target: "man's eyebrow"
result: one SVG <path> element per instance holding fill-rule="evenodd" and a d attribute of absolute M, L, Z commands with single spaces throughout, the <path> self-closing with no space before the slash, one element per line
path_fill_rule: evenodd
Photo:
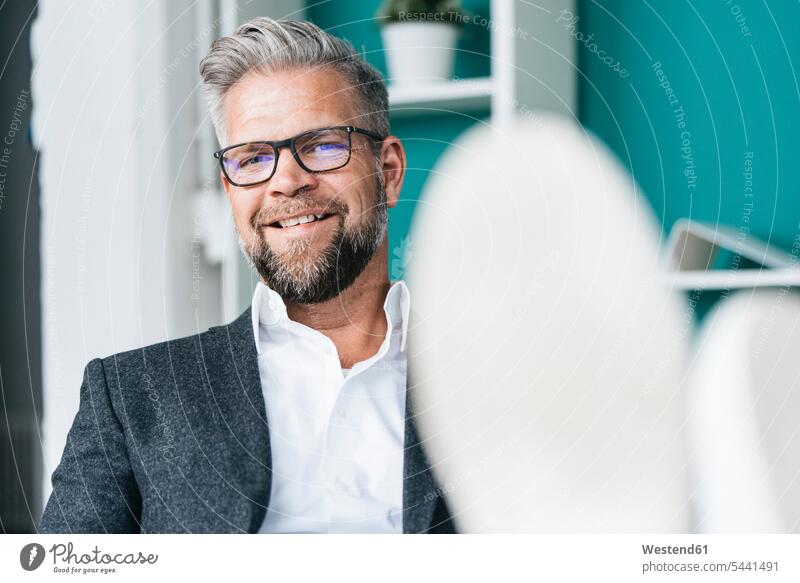
<path fill-rule="evenodd" d="M 333 123 L 322 125 L 316 125 L 300 131 L 289 136 L 277 138 L 262 138 L 245 140 L 237 143 L 243 144 L 247 144 L 263 142 L 276 142 L 296 137 L 309 132 L 328 129 L 335 127 L 346 127 L 354 124 L 341 123 L 331 122 Z"/>

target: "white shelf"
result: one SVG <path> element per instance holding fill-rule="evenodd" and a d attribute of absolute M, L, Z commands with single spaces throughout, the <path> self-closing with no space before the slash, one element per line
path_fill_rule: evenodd
<path fill-rule="evenodd" d="M 498 126 L 515 123 L 516 115 L 521 111 L 551 111 L 573 118 L 577 107 L 576 45 L 569 30 L 557 21 L 563 10 L 574 14 L 576 0 L 538 0 L 534 3 L 517 0 L 490 0 L 493 28 L 491 36 L 491 76 L 438 82 L 424 79 L 408 79 L 389 85 L 390 110 L 394 118 L 422 117 L 434 113 L 485 110 L 490 112 L 492 124 Z"/>
<path fill-rule="evenodd" d="M 666 244 L 666 267 L 668 272 L 666 283 L 672 288 L 686 290 L 715 290 L 772 287 L 800 286 L 800 269 L 796 264 L 796 258 L 751 235 L 749 231 L 738 230 L 729 226 L 702 223 L 687 219 L 679 219 L 674 224 Z M 709 269 L 720 251 L 728 251 L 739 257 L 762 264 L 762 268 L 722 269 Z"/>
<path fill-rule="evenodd" d="M 795 287 L 800 286 L 800 269 L 791 268 L 783 269 L 752 269 L 730 270 L 695 271 L 673 272 L 665 277 L 665 282 L 669 288 L 684 290 L 711 290 L 740 289 L 770 287 Z"/>
<path fill-rule="evenodd" d="M 447 81 L 425 81 L 417 82 L 410 80 L 398 83 L 393 83 L 388 87 L 390 108 L 393 116 L 419 116 L 428 113 L 433 114 L 448 111 L 456 112 L 469 111 L 490 107 L 494 84 L 490 76 L 481 78 L 453 80 Z"/>

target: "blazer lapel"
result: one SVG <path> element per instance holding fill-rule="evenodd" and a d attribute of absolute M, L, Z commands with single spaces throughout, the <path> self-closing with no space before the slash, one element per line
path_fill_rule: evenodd
<path fill-rule="evenodd" d="M 436 483 L 418 435 L 416 426 L 413 402 L 413 385 L 411 381 L 411 371 L 410 366 L 407 378 L 406 401 L 405 438 L 403 481 L 403 533 L 422 533 L 430 527 L 437 502 L 439 498 Z"/>
<path fill-rule="evenodd" d="M 228 397 L 224 405 L 227 410 L 226 417 L 232 432 L 241 444 L 240 462 L 244 481 L 243 490 L 251 493 L 246 512 L 240 513 L 242 522 L 240 526 L 243 531 L 254 533 L 258 531 L 265 517 L 271 490 L 271 452 L 269 431 L 261 383 L 250 307 L 231 324 L 215 329 L 218 333 L 217 349 L 222 353 L 219 360 L 223 368 L 230 367 L 226 372 L 209 370 L 209 375 L 217 375 L 231 385 L 226 393 Z M 231 503 L 241 504 L 242 500 Z"/>

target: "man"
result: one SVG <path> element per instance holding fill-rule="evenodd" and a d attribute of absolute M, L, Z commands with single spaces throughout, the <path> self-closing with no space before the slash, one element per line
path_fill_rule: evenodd
<path fill-rule="evenodd" d="M 91 361 L 86 368 L 79 407 L 41 524 L 42 532 L 451 532 L 455 529 L 417 437 L 407 389 L 406 346 L 410 299 L 405 283 L 388 281 L 387 209 L 398 202 L 406 165 L 402 142 L 389 134 L 387 94 L 382 78 L 343 41 L 306 22 L 280 22 L 260 17 L 240 27 L 234 35 L 217 40 L 200 66 L 211 115 L 222 148 L 216 155 L 244 254 L 261 277 L 250 306 L 235 322 L 197 335 Z"/>

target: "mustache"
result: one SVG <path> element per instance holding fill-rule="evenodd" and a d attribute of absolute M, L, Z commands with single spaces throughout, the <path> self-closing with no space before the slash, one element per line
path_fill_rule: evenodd
<path fill-rule="evenodd" d="M 255 230 L 260 225 L 264 225 L 272 223 L 279 217 L 287 215 L 291 215 L 309 210 L 322 208 L 326 214 L 346 214 L 350 211 L 348 205 L 339 200 L 333 199 L 326 201 L 309 200 L 295 201 L 294 204 L 280 207 L 262 207 L 255 213 L 251 219 L 251 225 Z"/>

